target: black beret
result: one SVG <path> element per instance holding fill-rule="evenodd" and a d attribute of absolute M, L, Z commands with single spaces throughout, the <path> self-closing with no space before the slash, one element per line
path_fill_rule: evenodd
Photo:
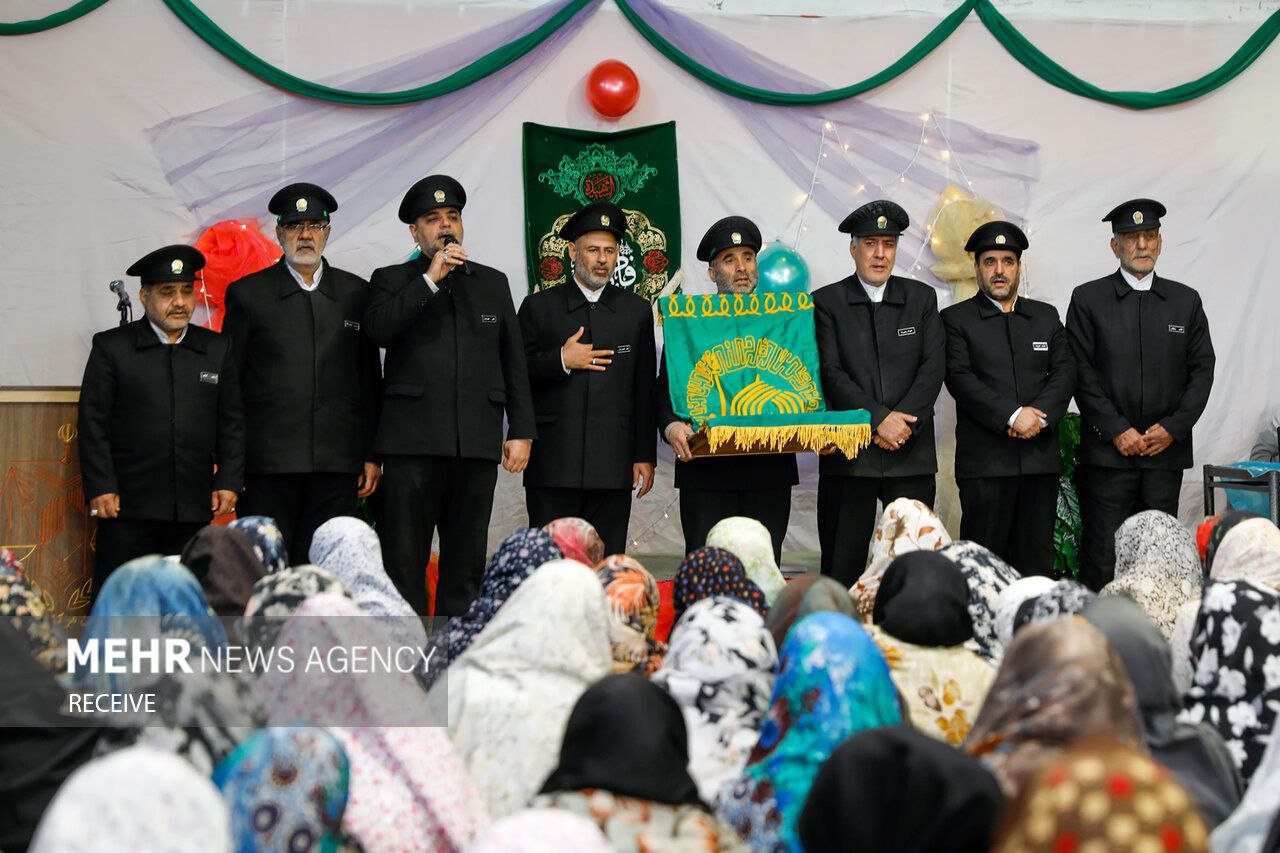
<path fill-rule="evenodd" d="M 623 237 L 627 226 L 626 215 L 620 207 L 608 202 L 596 202 L 585 207 L 572 216 L 560 229 L 557 236 L 572 242 L 584 234 L 594 231 L 606 231 L 612 233 L 620 242 Z"/>
<path fill-rule="evenodd" d="M 196 278 L 196 272 L 204 267 L 206 262 L 202 253 L 194 247 L 183 245 L 170 245 L 153 251 L 137 261 L 127 269 L 126 274 L 140 277 L 143 285 L 154 283 L 192 281 Z"/>
<path fill-rule="evenodd" d="M 1023 231 L 1013 223 L 1005 221 L 992 221 L 979 226 L 971 235 L 964 248 L 966 252 L 974 253 L 975 258 L 984 251 L 995 250 L 1011 250 L 1019 259 L 1023 251 L 1029 247 L 1029 242 Z"/>
<path fill-rule="evenodd" d="M 440 207 L 452 207 L 462 210 L 466 202 L 466 193 L 460 183 L 447 175 L 431 175 L 416 182 L 406 193 L 399 208 L 399 219 L 406 223 L 414 223 L 419 217 L 433 209 Z"/>
<path fill-rule="evenodd" d="M 1159 202 L 1151 199 L 1140 198 L 1127 201 L 1119 205 L 1102 218 L 1103 222 L 1112 222 L 1112 233 L 1124 233 L 1143 230 L 1158 229 L 1160 225 L 1160 218 L 1167 213 L 1165 206 Z"/>
<path fill-rule="evenodd" d="M 852 238 L 871 236 L 897 236 L 908 228 L 910 223 L 908 213 L 899 205 L 889 200 L 876 200 L 861 206 L 848 215 L 840 224 L 838 228 L 840 232 L 850 234 Z"/>
<path fill-rule="evenodd" d="M 279 225 L 296 221 L 328 221 L 330 213 L 337 209 L 338 204 L 331 194 L 319 186 L 308 183 L 294 183 L 279 190 L 269 201 L 268 210 L 277 216 Z"/>
<path fill-rule="evenodd" d="M 762 238 L 759 229 L 750 219 L 740 216 L 728 216 L 719 220 L 708 229 L 698 246 L 696 256 L 698 260 L 710 263 L 718 253 L 726 249 L 745 245 L 758 253 L 762 245 Z"/>

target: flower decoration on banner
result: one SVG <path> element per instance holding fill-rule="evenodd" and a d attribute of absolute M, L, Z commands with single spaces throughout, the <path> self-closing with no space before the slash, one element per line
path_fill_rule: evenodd
<path fill-rule="evenodd" d="M 808 293 L 810 283 L 810 273 L 807 263 L 798 252 L 781 241 L 775 240 L 764 247 L 757 257 L 758 278 L 758 291 L 762 293 L 777 292 Z"/>
<path fill-rule="evenodd" d="M 194 245 L 207 259 L 202 274 L 203 292 L 197 294 L 197 299 L 206 303 L 210 313 L 209 328 L 220 332 L 225 312 L 225 293 L 228 285 L 242 277 L 264 269 L 277 261 L 282 255 L 282 249 L 263 233 L 255 219 L 229 220 L 216 223 L 205 230 Z"/>
<path fill-rule="evenodd" d="M 940 195 L 926 221 L 929 238 L 928 245 L 936 261 L 930 268 L 934 275 L 952 286 L 954 301 L 966 299 L 978 291 L 972 256 L 963 249 L 974 230 L 983 224 L 1003 218 L 1003 213 L 995 204 L 952 184 Z"/>
<path fill-rule="evenodd" d="M 621 61 L 610 59 L 597 64 L 588 75 L 586 87 L 588 100 L 596 112 L 605 118 L 618 118 L 624 115 L 634 107 L 639 97 L 640 86 L 637 76 L 631 68 Z"/>

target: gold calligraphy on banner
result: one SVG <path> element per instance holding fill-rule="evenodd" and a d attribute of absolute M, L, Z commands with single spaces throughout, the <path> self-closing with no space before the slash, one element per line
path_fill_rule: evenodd
<path fill-rule="evenodd" d="M 686 396 L 690 415 L 696 423 L 718 416 L 763 414 L 773 412 L 787 414 L 821 410 L 822 400 L 816 381 L 800 357 L 769 338 L 744 335 L 726 340 L 705 350 L 696 361 L 687 381 Z M 724 387 L 723 378 L 741 371 L 755 371 L 755 376 L 730 398 Z"/>

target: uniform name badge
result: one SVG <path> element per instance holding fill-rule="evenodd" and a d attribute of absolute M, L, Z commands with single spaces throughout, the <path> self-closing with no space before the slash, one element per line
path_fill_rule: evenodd
<path fill-rule="evenodd" d="M 1046 352 L 1049 350 L 1049 346 L 1048 342 L 1033 342 L 1032 347 L 1033 351 L 1040 352 Z"/>
<path fill-rule="evenodd" d="M 626 354 L 630 353 L 632 349 L 631 345 L 625 344 L 617 346 L 616 350 L 616 354 Z"/>
<path fill-rule="evenodd" d="M 916 334 L 916 329 L 913 325 L 912 327 L 908 327 L 896 330 L 898 337 L 903 337 L 912 336 Z"/>
<path fill-rule="evenodd" d="M 482 324 L 497 324 L 498 320 L 497 315 L 489 314 L 482 314 L 480 319 Z"/>
<path fill-rule="evenodd" d="M 219 373 L 216 372 L 202 371 L 199 376 L 199 380 L 201 383 L 217 385 L 219 380 Z"/>
<path fill-rule="evenodd" d="M 1174 334 L 1185 334 L 1185 327 L 1181 325 L 1169 325 L 1168 328 L 1169 333 Z"/>
<path fill-rule="evenodd" d="M 344 327 L 358 331 L 360 328 L 360 323 L 356 321 L 350 320 L 344 320 Z"/>

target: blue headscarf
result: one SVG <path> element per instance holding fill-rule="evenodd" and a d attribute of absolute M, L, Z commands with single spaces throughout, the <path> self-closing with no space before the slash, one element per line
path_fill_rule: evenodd
<path fill-rule="evenodd" d="M 873 639 L 850 617 L 836 611 L 814 613 L 798 621 L 789 631 L 780 653 L 780 672 L 774 688 L 770 711 L 743 775 L 722 802 L 720 814 L 755 849 L 803 850 L 798 833 L 799 817 L 819 769 L 840 743 L 859 731 L 901 723 L 901 712 L 887 663 Z"/>
<path fill-rule="evenodd" d="M 92 640 L 123 639 L 147 642 L 165 637 L 181 637 L 191 644 L 192 655 L 198 654 L 201 648 L 220 649 L 229 644 L 225 629 L 210 607 L 198 581 L 188 569 L 175 559 L 151 555 L 129 561 L 110 574 L 91 610 L 81 641 L 82 647 Z M 75 684 L 82 689 L 100 692 L 138 692 L 158 678 L 153 672 L 93 673 L 82 669 L 74 675 Z M 104 650 L 99 647 L 99 668 L 103 668 L 101 655 Z"/>
<path fill-rule="evenodd" d="M 326 729 L 316 727 L 273 727 L 254 733 L 213 771 L 212 779 L 228 805 L 235 853 L 256 853 L 261 850 L 288 853 L 297 850 L 335 851 L 338 847 L 341 822 L 347 804 L 349 784 L 349 762 L 340 741 Z"/>
<path fill-rule="evenodd" d="M 288 552 L 280 529 L 274 520 L 265 516 L 255 515 L 236 519 L 229 523 L 229 527 L 239 530 L 249 538 L 253 546 L 254 552 L 269 574 L 284 570 L 289 567 Z"/>

